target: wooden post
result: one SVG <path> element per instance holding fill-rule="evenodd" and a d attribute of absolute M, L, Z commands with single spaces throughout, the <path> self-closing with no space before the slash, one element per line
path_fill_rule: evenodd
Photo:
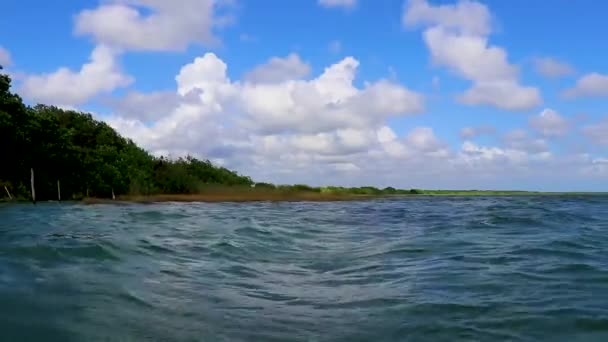
<path fill-rule="evenodd" d="M 6 185 L 5 184 L 4 188 L 9 198 L 9 200 L 12 200 L 12 197 Z"/>
<path fill-rule="evenodd" d="M 61 181 L 57 180 L 57 187 L 58 197 L 58 201 L 61 201 L 61 197 L 60 182 Z"/>
<path fill-rule="evenodd" d="M 112 196 L 112 200 L 115 200 L 115 194 L 113 188 L 112 188 L 111 192 Z"/>
<path fill-rule="evenodd" d="M 34 175 L 34 170 L 35 169 L 31 168 L 31 188 L 32 200 L 35 205 L 36 202 L 35 186 Z"/>

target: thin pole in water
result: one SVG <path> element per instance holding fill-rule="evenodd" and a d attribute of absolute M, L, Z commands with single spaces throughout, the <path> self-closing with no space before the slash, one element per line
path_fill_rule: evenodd
<path fill-rule="evenodd" d="M 4 188 L 9 198 L 9 200 L 12 200 L 12 197 L 6 185 L 5 184 Z"/>
<path fill-rule="evenodd" d="M 57 180 L 57 187 L 58 197 L 58 201 L 61 201 L 61 195 L 60 182 L 61 181 Z"/>
<path fill-rule="evenodd" d="M 36 203 L 36 196 L 34 182 L 35 184 L 34 177 L 34 170 L 35 169 L 31 168 L 31 188 L 32 200 L 35 205 Z"/>

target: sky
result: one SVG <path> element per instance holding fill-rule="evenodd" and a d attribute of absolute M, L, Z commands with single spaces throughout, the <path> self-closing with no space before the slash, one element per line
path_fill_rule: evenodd
<path fill-rule="evenodd" d="M 95 0 L 48 2 L 33 0 L 4 0 L 0 17 L 0 64 L 13 79 L 13 90 L 29 104 L 42 103 L 90 112 L 155 155 L 175 157 L 188 155 L 211 160 L 262 182 L 442 189 L 509 189 L 563 191 L 608 191 L 608 48 L 602 47 L 608 27 L 605 20 L 608 3 L 589 0 L 513 1 L 427 0 Z"/>

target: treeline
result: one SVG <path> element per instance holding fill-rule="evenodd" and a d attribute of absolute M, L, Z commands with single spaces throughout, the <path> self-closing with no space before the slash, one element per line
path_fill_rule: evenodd
<path fill-rule="evenodd" d="M 398 189 L 391 187 L 387 187 L 382 189 L 371 186 L 355 187 L 344 187 L 332 186 L 314 187 L 302 184 L 288 185 L 276 185 L 268 183 L 255 183 L 254 186 L 257 189 L 263 189 L 283 191 L 292 191 L 315 192 L 320 193 L 343 194 L 368 195 L 402 195 L 421 194 L 425 194 L 425 190 L 413 189 L 406 190 L 404 189 Z"/>
<path fill-rule="evenodd" d="M 14 197 L 24 199 L 30 198 L 30 170 L 34 169 L 36 196 L 38 200 L 57 199 L 59 186 L 63 200 L 86 197 L 109 197 L 125 194 L 196 193 L 206 184 L 247 185 L 253 184 L 251 179 L 205 160 L 200 160 L 190 157 L 174 160 L 154 157 L 130 140 L 123 137 L 105 123 L 93 119 L 90 114 L 43 105 L 27 106 L 18 95 L 10 92 L 11 80 L 8 75 L 0 73 L 0 189 L 7 197 L 6 190 Z"/>
<path fill-rule="evenodd" d="M 313 187 L 306 185 L 276 185 L 268 183 L 254 183 L 252 179 L 220 166 L 213 165 L 210 161 L 187 157 L 173 160 L 163 157 L 154 157 L 130 140 L 121 136 L 105 122 L 95 120 L 90 114 L 40 104 L 33 107 L 25 105 L 20 97 L 10 91 L 11 80 L 8 75 L 0 73 L 0 194 L 0 199 L 10 196 L 24 200 L 31 198 L 30 183 L 30 171 L 34 169 L 36 196 L 37 200 L 56 200 L 61 192 L 61 199 L 80 199 L 86 197 L 111 198 L 122 195 L 195 194 L 207 192 L 251 192 L 308 193 L 358 195 L 387 195 L 424 194 L 423 190 L 405 190 L 389 187 L 382 189 L 369 186 L 363 187 Z"/>

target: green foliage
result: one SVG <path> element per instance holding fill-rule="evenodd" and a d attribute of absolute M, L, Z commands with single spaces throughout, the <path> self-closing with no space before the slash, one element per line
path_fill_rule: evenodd
<path fill-rule="evenodd" d="M 306 192 L 321 192 L 321 189 L 302 184 L 296 184 L 294 185 L 289 187 L 289 190 L 299 192 L 297 191 Z"/>
<path fill-rule="evenodd" d="M 61 185 L 62 199 L 81 198 L 85 196 L 110 197 L 113 191 L 115 194 L 196 193 L 207 184 L 250 185 L 252 180 L 222 167 L 191 157 L 169 160 L 165 158 L 155 158 L 128 139 L 121 136 L 107 124 L 93 119 L 90 114 L 43 105 L 37 105 L 31 108 L 24 105 L 20 97 L 10 92 L 11 79 L 6 75 L 0 73 L 0 147 L 3 167 L 0 167 L 0 184 L 7 187 L 16 198 L 29 198 L 30 168 L 34 168 L 37 199 L 57 199 L 57 180 Z"/>
<path fill-rule="evenodd" d="M 277 188 L 274 184 L 261 182 L 257 182 L 259 183 L 255 183 L 254 187 L 257 189 L 264 189 L 273 190 Z"/>

